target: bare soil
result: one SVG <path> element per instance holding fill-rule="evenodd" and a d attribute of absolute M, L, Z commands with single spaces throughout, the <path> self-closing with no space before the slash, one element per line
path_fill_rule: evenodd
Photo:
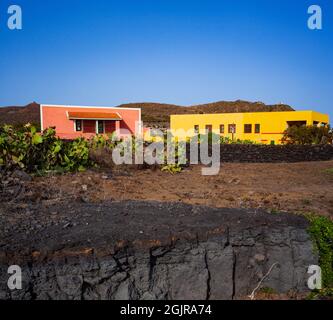
<path fill-rule="evenodd" d="M 293 227 L 300 234 L 307 228 L 307 220 L 300 216 L 287 214 L 267 214 L 267 212 L 284 211 L 294 213 L 313 213 L 333 217 L 333 174 L 327 170 L 333 168 L 333 161 L 315 162 L 280 164 L 224 164 L 218 176 L 201 176 L 201 166 L 192 166 L 175 175 L 151 169 L 140 170 L 130 167 L 116 167 L 108 170 L 96 169 L 81 173 L 32 178 L 22 172 L 0 175 L 0 261 L 7 262 L 19 259 L 47 259 L 57 252 L 66 257 L 77 251 L 80 255 L 96 251 L 105 254 L 104 250 L 109 250 L 111 244 L 120 249 L 129 242 L 144 248 L 168 246 L 174 239 L 184 239 L 188 241 L 204 241 L 211 237 L 222 237 L 231 230 L 238 240 L 239 235 L 248 235 L 241 230 L 251 229 L 256 234 L 268 234 L 283 239 L 284 235 L 281 228 L 286 228 L 288 235 L 293 234 L 288 228 Z M 298 293 L 279 294 L 259 292 L 255 299 L 304 299 L 305 295 Z M 292 256 L 284 253 L 278 260 L 283 265 L 289 265 L 282 258 Z M 254 288 L 260 277 L 249 287 Z M 261 228 L 270 228 L 268 233 Z M 250 239 L 244 239 L 244 246 Z M 248 298 L 240 293 L 239 297 Z M 242 268 L 240 274 L 246 273 Z M 308 259 L 306 252 L 303 258 Z"/>
<path fill-rule="evenodd" d="M 30 199 L 43 198 L 45 203 L 63 201 L 67 199 L 80 199 L 86 202 L 116 201 L 129 200 L 148 200 L 168 202 L 182 202 L 187 204 L 202 205 L 220 208 L 260 208 L 270 211 L 282 211 L 296 213 L 313 213 L 333 217 L 333 174 L 326 170 L 333 167 L 333 161 L 325 161 L 323 162 L 313 162 L 282 164 L 239 164 L 233 163 L 223 164 L 218 176 L 201 176 L 201 166 L 192 166 L 186 169 L 182 173 L 174 175 L 157 170 L 136 170 L 128 168 L 118 168 L 109 172 L 101 171 L 88 171 L 84 173 L 69 175 L 35 178 L 31 183 Z"/>

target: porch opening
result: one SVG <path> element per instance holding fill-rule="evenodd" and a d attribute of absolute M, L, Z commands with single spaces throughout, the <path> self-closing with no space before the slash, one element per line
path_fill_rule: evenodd
<path fill-rule="evenodd" d="M 306 126 L 307 125 L 307 121 L 305 120 L 303 121 L 287 121 L 288 127 L 296 126 L 298 127 L 302 126 Z"/>
<path fill-rule="evenodd" d="M 91 134 L 111 134 L 118 130 L 116 129 L 120 127 L 120 121 L 122 121 L 122 117 L 118 113 L 114 112 L 110 113 L 104 112 L 68 112 L 68 119 L 74 121 L 75 131 L 80 132 Z"/>

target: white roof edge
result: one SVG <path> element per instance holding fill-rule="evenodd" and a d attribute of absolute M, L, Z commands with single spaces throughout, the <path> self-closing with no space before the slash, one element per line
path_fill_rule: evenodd
<path fill-rule="evenodd" d="M 141 108 L 132 108 L 114 107 L 96 106 L 86 106 L 68 105 L 62 105 L 44 104 L 40 104 L 41 107 L 66 108 L 91 108 L 98 109 L 112 109 L 134 110 L 141 111 Z"/>

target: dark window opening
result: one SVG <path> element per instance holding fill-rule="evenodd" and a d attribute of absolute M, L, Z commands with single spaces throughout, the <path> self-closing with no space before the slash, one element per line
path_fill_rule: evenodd
<path fill-rule="evenodd" d="M 252 133 L 252 124 L 244 124 L 244 133 Z"/>
<path fill-rule="evenodd" d="M 222 125 L 220 125 L 220 134 L 224 134 L 225 132 L 225 127 L 222 123 Z"/>
<path fill-rule="evenodd" d="M 212 131 L 212 125 L 206 125 L 206 133 L 211 133 Z"/>
<path fill-rule="evenodd" d="M 75 129 L 77 132 L 81 132 L 82 130 L 82 120 L 75 120 Z"/>
<path fill-rule="evenodd" d="M 255 124 L 255 133 L 258 133 L 256 134 L 260 133 L 261 129 L 260 124 Z"/>
<path fill-rule="evenodd" d="M 300 127 L 301 126 L 306 126 L 307 122 L 308 121 L 287 121 L 287 123 L 289 127 L 296 126 Z"/>
<path fill-rule="evenodd" d="M 232 134 L 236 133 L 236 124 L 229 124 L 228 127 L 228 133 L 232 133 Z"/>
<path fill-rule="evenodd" d="M 199 134 L 199 125 L 195 125 L 194 128 L 194 132 L 197 134 Z"/>

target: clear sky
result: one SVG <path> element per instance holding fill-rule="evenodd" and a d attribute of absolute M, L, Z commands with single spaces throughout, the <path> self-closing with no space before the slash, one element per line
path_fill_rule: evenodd
<path fill-rule="evenodd" d="M 55 104 L 98 105 L 112 106 L 129 102 L 160 102 L 187 105 L 211 102 L 221 100 L 235 100 L 239 99 L 272 103 L 284 102 L 298 109 L 313 109 L 333 115 L 333 0 L 323 0 L 164 0 L 0 0 L 0 105 L 21 105 L 32 101 Z M 7 9 L 10 4 L 21 5 L 23 12 L 23 31 L 10 31 L 7 27 Z M 307 9 L 312 4 L 321 5 L 323 12 L 323 30 L 311 31 L 307 26 Z"/>

